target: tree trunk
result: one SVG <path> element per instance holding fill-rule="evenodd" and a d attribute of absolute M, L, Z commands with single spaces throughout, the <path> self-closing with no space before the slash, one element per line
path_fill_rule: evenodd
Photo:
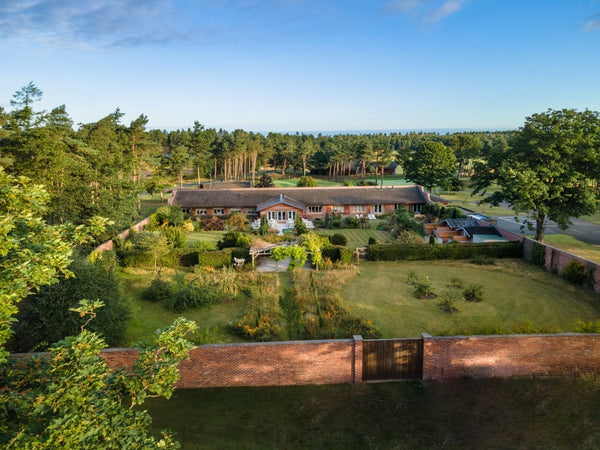
<path fill-rule="evenodd" d="M 543 242 L 544 233 L 545 229 L 545 223 L 546 215 L 541 213 L 538 213 L 536 219 L 536 230 L 535 239 L 539 242 Z"/>

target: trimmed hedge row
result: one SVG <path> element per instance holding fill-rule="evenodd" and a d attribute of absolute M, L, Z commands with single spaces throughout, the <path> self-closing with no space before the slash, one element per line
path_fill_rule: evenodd
<path fill-rule="evenodd" d="M 452 259 L 468 259 L 478 257 L 505 258 L 522 258 L 523 247 L 521 242 L 510 242 L 506 243 L 484 243 L 478 244 L 468 243 L 439 245 L 421 244 L 409 244 L 403 245 L 393 244 L 385 245 L 381 244 L 369 246 L 369 260 L 374 261 L 417 260 Z"/>
<path fill-rule="evenodd" d="M 339 262 L 343 264 L 351 264 L 355 263 L 355 252 L 343 246 L 333 246 L 325 248 L 321 249 L 323 259 L 327 258 L 334 262 Z"/>
<path fill-rule="evenodd" d="M 188 248 L 181 249 L 172 249 L 166 254 L 161 256 L 157 262 L 159 266 L 171 268 L 184 267 L 191 267 L 197 265 L 218 268 L 229 266 L 232 264 L 232 257 L 243 258 L 247 261 L 249 260 L 249 249 L 245 248 L 228 248 L 223 250 L 203 251 L 198 249 Z M 154 259 L 151 254 L 137 249 L 123 250 L 117 252 L 118 256 L 125 267 L 154 267 Z"/>

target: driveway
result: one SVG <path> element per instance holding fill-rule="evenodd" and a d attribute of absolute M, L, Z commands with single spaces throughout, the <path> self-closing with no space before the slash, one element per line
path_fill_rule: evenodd
<path fill-rule="evenodd" d="M 571 224 L 568 229 L 564 231 L 559 228 L 557 224 L 551 221 L 547 224 L 544 234 L 548 235 L 557 234 L 563 234 L 571 236 L 583 242 L 600 247 L 600 225 L 579 219 L 571 218 L 572 226 Z M 522 225 L 523 227 L 526 216 L 518 216 L 519 222 L 515 221 L 515 216 L 501 216 L 497 218 L 497 227 L 519 234 L 533 236 L 534 232 L 527 229 L 526 224 L 524 230 L 520 230 Z"/>

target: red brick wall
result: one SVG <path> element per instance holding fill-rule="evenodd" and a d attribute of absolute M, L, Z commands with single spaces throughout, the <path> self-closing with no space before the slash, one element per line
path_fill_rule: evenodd
<path fill-rule="evenodd" d="M 571 374 L 580 371 L 600 371 L 600 335 L 586 334 L 561 334 L 559 335 L 527 335 L 452 337 L 434 337 L 424 335 L 423 379 L 443 379 L 461 377 L 501 377 L 555 374 Z"/>
<path fill-rule="evenodd" d="M 180 380 L 176 387 L 184 388 L 239 386 L 295 385 L 353 383 L 362 381 L 362 338 L 357 337 L 358 351 L 355 351 L 355 341 L 351 339 L 322 341 L 300 341 L 265 343 L 208 345 L 196 347 L 190 351 L 190 359 L 180 364 Z M 136 349 L 112 349 L 101 352 L 110 367 L 130 367 L 137 356 Z"/>
<path fill-rule="evenodd" d="M 600 264 L 593 262 L 567 252 L 542 243 L 545 248 L 545 262 L 544 267 L 551 272 L 561 275 L 569 262 L 576 259 L 587 267 L 587 273 L 593 273 L 593 288 L 596 292 L 600 292 Z M 533 246 L 537 241 L 526 237 L 523 241 L 523 258 L 529 261 L 531 261 L 532 250 Z"/>
<path fill-rule="evenodd" d="M 118 235 L 121 239 L 125 239 L 129 234 L 131 228 L 137 231 L 142 231 L 145 226 L 149 224 L 150 217 L 148 217 L 137 223 L 128 229 L 124 231 Z M 100 245 L 96 249 L 96 251 L 102 252 L 106 250 L 108 251 L 113 249 L 113 241 L 109 240 Z"/>

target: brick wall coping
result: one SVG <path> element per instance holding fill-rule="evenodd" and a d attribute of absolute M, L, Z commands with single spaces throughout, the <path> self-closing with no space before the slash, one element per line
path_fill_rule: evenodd
<path fill-rule="evenodd" d="M 551 338 L 562 337 L 585 336 L 600 336 L 600 333 L 588 333 L 567 332 L 563 333 L 550 333 L 528 334 L 516 334 L 494 335 L 465 335 L 443 336 L 432 336 L 424 332 L 422 336 L 423 339 L 443 340 L 461 339 L 461 340 L 473 338 L 482 339 L 487 339 L 510 338 L 516 339 L 521 338 L 531 338 L 538 337 Z"/>

